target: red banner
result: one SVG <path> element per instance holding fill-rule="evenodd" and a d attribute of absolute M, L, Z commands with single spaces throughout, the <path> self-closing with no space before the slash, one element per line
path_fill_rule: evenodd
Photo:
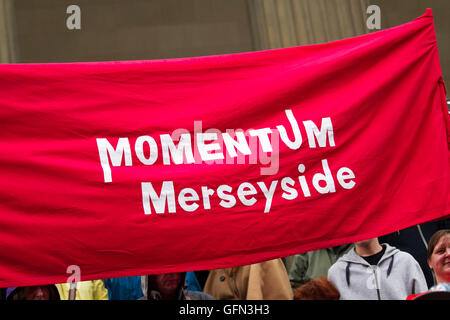
<path fill-rule="evenodd" d="M 406 25 L 349 39 L 324 44 L 238 54 L 169 60 L 52 64 L 20 64 L 0 65 L 0 248 L 0 287 L 65 282 L 74 268 L 81 272 L 81 280 L 238 266 L 374 237 L 449 215 L 449 122 L 431 10 Z"/>

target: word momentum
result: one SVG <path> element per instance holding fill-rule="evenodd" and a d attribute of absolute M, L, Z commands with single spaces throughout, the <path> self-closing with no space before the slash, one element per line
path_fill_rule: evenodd
<path fill-rule="evenodd" d="M 199 163 L 211 161 L 223 160 L 225 156 L 236 159 L 239 155 L 249 156 L 258 152 L 248 142 L 245 132 L 237 131 L 232 135 L 230 129 L 225 132 L 195 132 L 193 144 L 190 133 L 183 133 L 179 134 L 180 130 L 185 132 L 185 129 L 177 129 L 171 135 L 163 134 L 159 136 L 160 150 L 156 141 L 153 137 L 147 135 L 137 137 L 134 147 L 135 154 L 140 163 L 144 165 L 154 165 L 158 159 L 159 152 L 161 152 L 163 165 L 175 165 Z M 290 124 L 294 140 L 292 141 L 288 136 L 286 128 L 282 125 L 278 125 L 275 130 L 268 128 L 247 130 L 249 138 L 257 139 L 263 152 L 268 153 L 276 153 L 280 150 L 274 150 L 273 146 L 278 147 L 278 143 L 272 144 L 270 136 L 274 139 L 280 137 L 289 149 L 298 150 L 302 144 L 302 135 L 298 124 L 291 110 L 286 110 L 285 112 Z M 129 138 L 123 137 L 118 139 L 115 149 L 106 137 L 96 139 L 105 184 L 112 182 L 111 166 L 116 167 L 121 166 L 124 158 L 125 167 L 133 165 L 131 148 Z M 312 120 L 303 121 L 310 148 L 327 147 L 327 137 L 331 148 L 335 146 L 333 128 L 331 118 L 322 118 L 320 130 Z M 175 141 L 179 142 L 175 146 Z"/>

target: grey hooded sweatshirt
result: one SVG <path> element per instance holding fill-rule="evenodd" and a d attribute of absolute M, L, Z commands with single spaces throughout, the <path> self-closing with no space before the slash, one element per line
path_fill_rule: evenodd
<path fill-rule="evenodd" d="M 428 290 L 427 284 L 424 276 L 419 264 L 409 253 L 401 251 L 387 244 L 383 244 L 386 248 L 385 252 L 376 266 L 372 266 L 356 253 L 354 248 L 337 260 L 337 262 L 331 266 L 328 272 L 328 278 L 336 287 L 340 293 L 340 300 L 405 300 L 409 294 L 416 294 Z"/>

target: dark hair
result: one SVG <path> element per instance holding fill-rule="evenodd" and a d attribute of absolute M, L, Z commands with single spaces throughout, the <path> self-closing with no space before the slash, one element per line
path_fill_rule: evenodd
<path fill-rule="evenodd" d="M 448 235 L 450 234 L 450 229 L 442 229 L 433 234 L 433 235 L 430 239 L 428 246 L 427 253 L 427 259 L 430 260 L 434 250 L 437 244 L 443 236 Z"/>
<path fill-rule="evenodd" d="M 311 280 L 300 286 L 295 290 L 294 295 L 294 300 L 339 300 L 340 294 L 332 282 L 329 281 L 326 276 L 322 276 L 315 279 Z"/>

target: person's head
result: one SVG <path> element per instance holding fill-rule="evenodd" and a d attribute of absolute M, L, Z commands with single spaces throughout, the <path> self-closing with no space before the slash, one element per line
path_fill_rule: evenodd
<path fill-rule="evenodd" d="M 167 299 L 177 299 L 181 288 L 183 287 L 185 278 L 185 272 L 175 272 L 177 273 L 172 273 L 153 275 L 148 275 L 148 292 L 155 291 L 159 292 L 160 296 L 160 299 L 166 300 Z"/>
<path fill-rule="evenodd" d="M 41 285 L 39 286 L 34 286 L 18 287 L 11 291 L 8 295 L 7 299 L 10 300 L 59 300 L 60 298 L 58 291 L 54 285 Z"/>
<path fill-rule="evenodd" d="M 326 276 L 322 276 L 315 279 L 311 280 L 300 286 L 294 291 L 294 300 L 339 300 L 340 296 L 339 292 L 333 284 L 328 280 Z"/>
<path fill-rule="evenodd" d="M 431 238 L 428 245 L 427 258 L 429 267 L 432 269 L 435 275 L 437 283 L 442 282 L 450 282 L 450 229 L 444 229 L 436 232 Z"/>
<path fill-rule="evenodd" d="M 368 239 L 360 241 L 355 242 L 355 246 L 361 246 L 365 247 L 373 245 L 379 244 L 378 238 L 370 238 L 372 239 Z"/>

